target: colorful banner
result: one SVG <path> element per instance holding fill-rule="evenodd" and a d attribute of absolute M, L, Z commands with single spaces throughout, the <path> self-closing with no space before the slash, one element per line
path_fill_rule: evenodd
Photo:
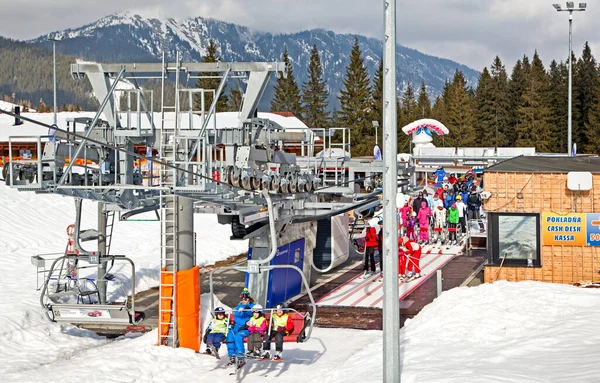
<path fill-rule="evenodd" d="M 542 235 L 543 245 L 555 245 L 578 246 L 582 246 L 591 245 L 587 242 L 588 237 L 586 234 L 588 218 L 586 213 L 572 213 L 568 214 L 546 213 L 542 213 Z M 600 236 L 598 239 L 598 245 L 600 245 Z M 590 215 L 598 215 L 596 214 L 588 214 Z M 597 232 L 600 234 L 600 230 Z"/>
<path fill-rule="evenodd" d="M 586 238 L 587 246 L 600 246 L 600 213 L 588 213 L 587 216 L 586 234 Z"/>

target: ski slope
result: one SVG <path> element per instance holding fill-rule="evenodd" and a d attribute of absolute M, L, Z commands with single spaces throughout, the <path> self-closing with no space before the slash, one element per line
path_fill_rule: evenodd
<path fill-rule="evenodd" d="M 17 192 L 0 184 L 0 382 L 9 382 L 184 382 L 188 381 L 293 382 L 382 382 L 382 332 L 316 328 L 310 341 L 305 344 L 285 343 L 284 362 L 278 363 L 252 361 L 236 376 L 229 376 L 230 368 L 225 367 L 226 361 L 195 353 L 189 350 L 155 346 L 156 332 L 108 340 L 69 325 L 58 325 L 46 321 L 39 308 L 35 269 L 30 263 L 30 255 L 63 251 L 65 244 L 65 228 L 74 218 L 73 200 L 66 197 Z M 422 382 L 486 382 L 597 382 L 600 371 L 597 356 L 600 352 L 600 290 L 531 282 L 513 283 L 498 282 L 473 288 L 458 288 L 445 292 L 405 326 L 401 333 L 401 366 L 403 383 Z M 116 253 L 127 254 L 137 263 L 137 289 L 156 286 L 158 281 L 159 245 L 158 222 L 118 222 L 113 247 Z M 198 237 L 198 263 L 205 264 L 245 251 L 246 243 L 229 241 L 230 227 L 217 225 L 215 216 L 196 215 L 195 220 Z M 85 228 L 95 225 L 95 204 L 83 203 L 87 208 L 83 221 Z"/>

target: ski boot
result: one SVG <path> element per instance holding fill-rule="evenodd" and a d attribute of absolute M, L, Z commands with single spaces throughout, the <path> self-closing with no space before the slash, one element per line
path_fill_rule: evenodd
<path fill-rule="evenodd" d="M 273 356 L 273 361 L 282 361 L 282 351 L 277 351 L 275 354 L 274 358 Z"/>
<path fill-rule="evenodd" d="M 230 355 L 229 358 L 229 363 L 228 361 L 227 366 L 232 366 L 236 365 L 237 361 L 237 359 L 235 355 Z"/>
<path fill-rule="evenodd" d="M 214 346 L 215 345 L 210 344 L 209 346 L 208 344 L 209 349 L 208 352 L 216 357 L 216 359 L 220 359 L 219 352 Z"/>
<path fill-rule="evenodd" d="M 243 356 L 238 356 L 237 358 L 237 362 L 236 366 L 238 370 L 239 369 L 243 367 L 246 364 L 245 359 Z"/>

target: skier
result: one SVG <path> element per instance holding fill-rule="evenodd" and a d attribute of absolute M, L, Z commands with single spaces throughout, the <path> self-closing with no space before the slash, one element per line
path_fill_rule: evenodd
<path fill-rule="evenodd" d="M 476 190 L 476 187 L 472 187 L 469 195 L 467 200 L 467 204 L 469 213 L 469 219 L 479 219 L 479 211 L 481 204 L 481 200 Z"/>
<path fill-rule="evenodd" d="M 247 323 L 251 316 L 250 311 L 255 304 L 248 289 L 245 287 L 240 295 L 240 302 L 233 310 L 233 324 L 230 323 L 230 329 L 227 335 L 227 343 L 229 359 L 228 365 L 236 365 L 238 369 L 245 365 L 244 338 L 248 336 L 249 334 Z"/>
<path fill-rule="evenodd" d="M 427 204 L 426 200 L 423 197 L 423 193 L 422 191 L 418 193 L 418 197 L 414 199 L 413 204 L 413 211 L 417 213 L 418 214 L 422 206 L 422 202 L 424 202 Z"/>
<path fill-rule="evenodd" d="M 377 236 L 378 221 L 376 218 L 372 218 L 372 219 L 368 221 L 368 226 L 366 229 L 366 235 L 364 263 L 364 272 L 363 277 L 367 278 L 366 277 L 371 274 L 375 274 L 375 265 L 374 254 L 377 249 L 378 245 L 378 234 Z"/>
<path fill-rule="evenodd" d="M 427 206 L 427 202 L 423 201 L 420 209 L 417 216 L 418 217 L 420 232 L 420 242 L 425 243 L 429 241 L 429 230 L 430 218 L 432 215 L 431 209 Z"/>
<path fill-rule="evenodd" d="M 220 359 L 219 354 L 219 350 L 222 342 L 225 340 L 227 331 L 228 319 L 225 314 L 225 309 L 222 307 L 217 307 L 214 311 L 215 316 L 210 322 L 206 330 L 203 338 L 204 342 L 207 346 L 205 353 L 214 355 L 218 359 Z"/>
<path fill-rule="evenodd" d="M 435 172 L 434 173 L 434 182 L 437 183 L 441 183 L 446 176 L 446 173 L 443 167 L 444 166 L 439 166 Z"/>
<path fill-rule="evenodd" d="M 465 234 L 467 229 L 466 218 L 467 213 L 466 210 L 466 206 L 462 200 L 462 199 L 461 195 L 457 195 L 456 198 L 456 206 L 458 211 L 459 217 L 459 221 L 461 228 L 462 235 L 463 234 Z"/>
<path fill-rule="evenodd" d="M 433 213 L 434 217 L 434 231 L 436 234 L 435 242 L 443 242 L 445 239 L 443 233 L 444 227 L 446 224 L 446 210 L 443 205 L 439 204 Z"/>
<path fill-rule="evenodd" d="M 406 278 L 406 266 L 407 260 L 406 255 L 402 246 L 404 242 L 403 238 L 398 238 L 398 276 L 401 280 Z"/>
<path fill-rule="evenodd" d="M 416 236 L 414 230 L 414 229 L 417 224 L 417 213 L 413 211 L 408 219 L 406 230 L 406 236 L 412 240 L 417 241 Z"/>
<path fill-rule="evenodd" d="M 272 314 L 270 325 L 269 333 L 264 342 L 264 353 L 262 356 L 263 359 L 268 359 L 270 356 L 269 352 L 270 350 L 270 344 L 273 339 L 275 340 L 276 353 L 272 360 L 277 361 L 282 361 L 283 345 L 283 337 L 290 334 L 294 331 L 294 325 L 289 313 L 284 313 L 283 308 L 284 308 L 283 304 L 278 304 L 276 307 L 276 312 Z"/>
<path fill-rule="evenodd" d="M 400 212 L 402 223 L 402 228 L 403 234 L 406 234 L 407 227 L 410 214 L 412 209 L 409 205 L 408 199 L 402 208 L 400 208 Z"/>
<path fill-rule="evenodd" d="M 410 280 L 421 277 L 420 271 L 421 273 L 420 267 L 421 247 L 418 243 L 408 240 L 408 238 L 403 238 L 403 249 L 407 256 L 407 274 Z"/>
<path fill-rule="evenodd" d="M 453 203 L 448 211 L 448 221 L 449 225 L 448 229 L 449 235 L 449 240 L 451 244 L 455 244 L 457 242 L 456 231 L 456 227 L 459 221 L 459 215 L 456 203 Z"/>
<path fill-rule="evenodd" d="M 263 314 L 262 310 L 262 306 L 259 304 L 255 304 L 252 308 L 252 316 L 247 323 L 249 334 L 247 341 L 247 348 L 248 350 L 246 355 L 250 357 L 261 357 L 261 349 L 263 336 L 264 336 L 267 329 L 267 321 Z"/>
<path fill-rule="evenodd" d="M 380 269 L 380 277 L 379 275 L 380 281 L 383 277 L 383 220 L 380 219 L 378 222 L 378 249 Z"/>
<path fill-rule="evenodd" d="M 450 189 L 445 199 L 444 204 L 445 208 L 447 209 L 455 202 L 455 198 L 454 191 L 453 189 Z"/>
<path fill-rule="evenodd" d="M 448 179 L 449 183 L 454 186 L 457 181 L 457 179 L 454 173 L 450 174 L 450 175 Z"/>

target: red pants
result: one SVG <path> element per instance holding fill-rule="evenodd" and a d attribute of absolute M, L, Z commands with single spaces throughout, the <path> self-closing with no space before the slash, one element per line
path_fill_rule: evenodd
<path fill-rule="evenodd" d="M 407 259 L 405 254 L 403 253 L 405 252 L 399 252 L 398 259 L 398 274 L 401 275 L 405 275 L 406 271 L 406 263 Z"/>
<path fill-rule="evenodd" d="M 410 255 L 410 259 L 408 263 L 408 271 L 412 271 L 416 273 L 420 273 L 421 272 L 419 262 L 420 264 L 421 250 L 422 249 L 417 249 L 419 250 L 413 251 Z"/>

